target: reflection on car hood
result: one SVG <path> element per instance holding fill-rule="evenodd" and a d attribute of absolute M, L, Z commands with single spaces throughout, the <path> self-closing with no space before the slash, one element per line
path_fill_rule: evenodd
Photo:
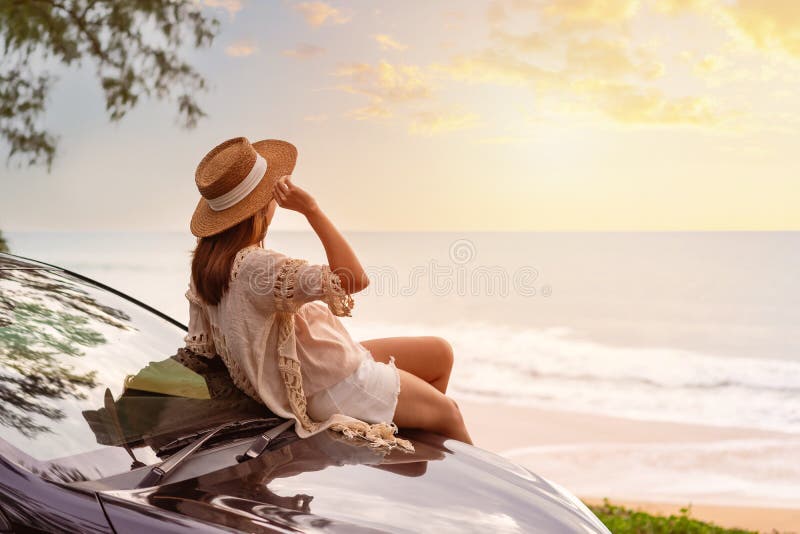
<path fill-rule="evenodd" d="M 269 527 L 297 531 L 352 532 L 357 531 L 430 532 L 607 532 L 595 518 L 544 480 L 499 456 L 461 442 L 423 432 L 404 430 L 400 435 L 413 441 L 416 450 L 413 454 L 395 450 L 388 454 L 348 442 L 334 433 L 323 432 L 305 439 L 300 439 L 256 459 L 204 475 L 150 489 L 105 492 L 100 495 L 106 502 L 125 501 L 126 508 L 132 505 L 146 510 L 152 507 L 204 522 L 251 532 L 271 531 Z"/>

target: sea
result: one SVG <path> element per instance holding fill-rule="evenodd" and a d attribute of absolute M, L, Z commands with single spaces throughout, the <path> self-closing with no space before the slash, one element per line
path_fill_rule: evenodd
<path fill-rule="evenodd" d="M 610 451 L 602 460 L 610 470 L 615 462 L 640 462 L 638 476 L 624 481 L 622 490 L 647 498 L 654 478 L 675 475 L 663 455 L 678 458 L 691 452 L 696 461 L 704 455 L 733 458 L 745 448 L 754 452 L 738 467 L 722 466 L 720 473 L 702 473 L 707 494 L 708 480 L 729 488 L 732 476 L 753 469 L 752 458 L 770 465 L 735 481 L 737 492 L 729 499 L 738 503 L 762 499 L 800 506 L 800 469 L 794 456 L 800 448 L 800 232 L 348 232 L 346 236 L 370 275 L 371 285 L 356 296 L 353 317 L 342 319 L 356 339 L 403 335 L 439 335 L 449 340 L 457 356 L 447 393 L 455 398 L 480 402 L 501 403 L 629 418 L 781 432 L 788 437 L 776 446 L 758 439 L 717 444 L 669 444 L 667 454 L 642 447 Z M 115 287 L 185 323 L 189 316 L 184 294 L 189 280 L 190 254 L 196 239 L 187 232 L 6 232 L 11 252 L 68 268 Z M 312 231 L 270 231 L 264 246 L 315 263 L 326 263 L 324 248 Z M 683 477 L 672 493 L 661 484 L 659 498 L 703 502 L 702 480 Z M 541 449 L 540 459 L 558 463 L 581 453 L 583 445 L 568 445 L 566 449 Z"/>

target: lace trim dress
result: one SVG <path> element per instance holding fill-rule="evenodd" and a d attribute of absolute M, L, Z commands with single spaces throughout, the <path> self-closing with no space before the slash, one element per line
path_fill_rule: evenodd
<path fill-rule="evenodd" d="M 291 258 L 276 251 L 253 245 L 238 251 L 233 263 L 228 288 L 218 305 L 209 305 L 200 299 L 191 280 L 186 295 L 190 305 L 189 329 L 185 339 L 186 348 L 194 353 L 209 357 L 219 354 L 226 366 L 235 385 L 252 398 L 264 404 L 278 416 L 296 419 L 295 430 L 302 439 L 325 430 L 341 433 L 346 439 L 364 441 L 371 447 L 387 450 L 398 448 L 408 452 L 415 451 L 411 442 L 396 436 L 399 428 L 391 421 L 370 424 L 345 414 L 334 414 L 324 421 L 315 421 L 307 414 L 307 397 L 340 381 L 351 374 L 370 353 L 351 337 L 338 317 L 350 316 L 354 305 L 353 297 L 343 289 L 339 276 L 326 265 L 312 265 L 302 259 Z"/>

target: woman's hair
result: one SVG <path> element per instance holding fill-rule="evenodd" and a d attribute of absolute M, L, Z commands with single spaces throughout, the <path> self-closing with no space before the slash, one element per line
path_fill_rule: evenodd
<path fill-rule="evenodd" d="M 208 304 L 217 305 L 228 288 L 230 274 L 232 265 L 236 255 L 241 249 L 251 244 L 263 241 L 267 231 L 266 206 L 255 214 L 223 232 L 207 237 L 199 238 L 197 245 L 192 253 L 191 275 L 198 295 Z"/>

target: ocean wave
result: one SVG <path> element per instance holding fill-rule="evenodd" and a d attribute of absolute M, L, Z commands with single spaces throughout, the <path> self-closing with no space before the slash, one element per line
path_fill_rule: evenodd
<path fill-rule="evenodd" d="M 674 348 L 613 346 L 577 337 L 574 332 L 566 328 L 534 329 L 517 328 L 481 323 L 453 323 L 445 326 L 369 323 L 350 328 L 355 333 L 363 333 L 365 337 L 390 336 L 422 331 L 447 338 L 453 346 L 456 358 L 448 393 L 471 398 L 644 419 L 800 432 L 800 412 L 796 401 L 800 392 L 800 363 L 789 360 L 745 358 L 706 354 Z"/>

